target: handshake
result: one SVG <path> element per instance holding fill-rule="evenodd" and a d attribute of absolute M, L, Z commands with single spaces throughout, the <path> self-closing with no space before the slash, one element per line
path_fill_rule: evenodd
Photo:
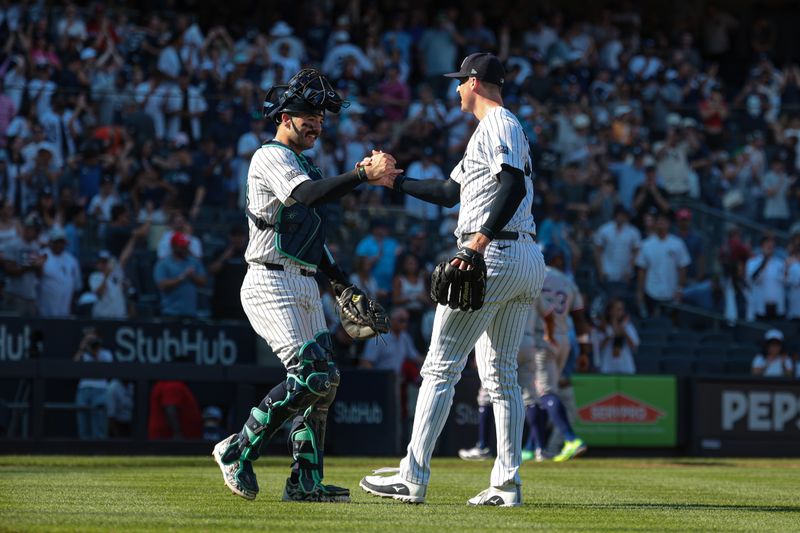
<path fill-rule="evenodd" d="M 385 153 L 379 150 L 373 150 L 372 155 L 366 157 L 356 164 L 356 169 L 365 174 L 367 182 L 372 185 L 381 185 L 388 188 L 392 188 L 396 177 L 403 173 L 403 169 L 396 169 L 396 160 L 391 154 Z"/>

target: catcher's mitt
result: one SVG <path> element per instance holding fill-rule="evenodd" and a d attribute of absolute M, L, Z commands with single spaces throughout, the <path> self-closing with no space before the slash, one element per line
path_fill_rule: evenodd
<path fill-rule="evenodd" d="M 462 248 L 454 257 L 473 266 L 471 270 L 461 270 L 451 265 L 451 260 L 440 263 L 434 270 L 431 280 L 431 297 L 434 302 L 464 311 L 478 310 L 482 307 L 485 295 L 485 290 L 487 270 L 482 254 L 469 248 Z"/>
<path fill-rule="evenodd" d="M 337 298 L 336 312 L 346 332 L 354 339 L 368 339 L 389 331 L 390 326 L 388 317 L 381 305 L 371 299 L 357 287 L 351 285 L 343 290 Z"/>

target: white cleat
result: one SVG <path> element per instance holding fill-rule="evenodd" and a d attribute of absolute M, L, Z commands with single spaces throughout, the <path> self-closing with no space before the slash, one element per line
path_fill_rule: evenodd
<path fill-rule="evenodd" d="M 492 455 L 489 447 L 483 448 L 476 446 L 468 449 L 460 449 L 458 453 L 459 457 L 464 460 L 473 461 L 481 461 L 491 459 Z"/>
<path fill-rule="evenodd" d="M 499 487 L 491 487 L 482 491 L 474 497 L 468 500 L 468 504 L 474 506 L 483 505 L 490 506 L 513 507 L 522 505 L 521 486 L 513 484 L 509 484 Z"/>
<path fill-rule="evenodd" d="M 390 498 L 407 503 L 419 504 L 424 503 L 426 490 L 426 486 L 410 482 L 402 478 L 399 474 L 399 468 L 385 468 L 373 471 L 375 475 L 370 475 L 363 478 L 359 484 L 363 490 L 373 495 L 386 498 Z M 378 475 L 377 474 L 391 473 L 394 475 L 386 476 Z"/>

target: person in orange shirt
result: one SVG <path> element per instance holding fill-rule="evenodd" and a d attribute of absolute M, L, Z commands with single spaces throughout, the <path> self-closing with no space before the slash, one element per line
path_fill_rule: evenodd
<path fill-rule="evenodd" d="M 201 439 L 203 422 L 200 408 L 194 395 L 187 385 L 181 381 L 158 381 L 153 386 L 150 396 L 150 406 L 148 424 L 148 439 Z"/>

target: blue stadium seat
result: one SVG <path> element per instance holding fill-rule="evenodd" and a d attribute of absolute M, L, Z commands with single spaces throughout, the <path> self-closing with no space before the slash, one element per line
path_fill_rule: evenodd
<path fill-rule="evenodd" d="M 661 373 L 670 374 L 674 374 L 680 376 L 686 376 L 694 374 L 694 361 L 692 358 L 680 357 L 675 357 L 673 358 L 662 358 L 660 365 Z"/>
<path fill-rule="evenodd" d="M 722 375 L 727 373 L 726 361 L 721 360 L 700 360 L 695 362 L 695 373 L 699 375 Z"/>

